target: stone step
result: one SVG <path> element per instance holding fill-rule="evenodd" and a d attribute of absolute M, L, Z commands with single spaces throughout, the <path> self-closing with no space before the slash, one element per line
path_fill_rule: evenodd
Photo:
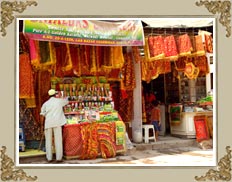
<path fill-rule="evenodd" d="M 148 143 L 133 143 L 132 141 L 134 148 L 135 146 L 136 150 L 148 150 L 165 149 L 173 148 L 184 147 L 194 147 L 198 146 L 196 139 L 190 139 L 167 136 L 168 137 L 163 136 L 165 137 L 160 137 L 158 141 L 157 142 L 151 141 Z"/>

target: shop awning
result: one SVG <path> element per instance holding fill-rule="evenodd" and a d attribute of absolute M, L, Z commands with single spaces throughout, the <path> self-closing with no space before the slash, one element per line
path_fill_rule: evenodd
<path fill-rule="evenodd" d="M 139 20 L 132 20 L 114 21 L 92 20 L 66 19 L 33 19 L 29 20 L 24 20 L 24 27 L 23 31 L 29 38 L 42 41 L 49 41 L 66 43 L 79 44 L 92 45 L 115 46 L 140 46 L 144 45 L 144 36 L 142 22 Z"/>
<path fill-rule="evenodd" d="M 211 18 L 146 18 L 142 19 L 142 22 L 146 24 L 146 27 L 155 28 L 196 28 L 213 26 L 213 19 Z"/>

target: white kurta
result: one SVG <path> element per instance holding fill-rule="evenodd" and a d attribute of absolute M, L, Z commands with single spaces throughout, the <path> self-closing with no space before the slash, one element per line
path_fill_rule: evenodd
<path fill-rule="evenodd" d="M 59 98 L 52 97 L 42 105 L 41 110 L 41 115 L 45 116 L 45 137 L 46 141 L 45 143 L 47 160 L 51 161 L 53 156 L 52 149 L 52 135 L 54 131 L 54 139 L 56 155 L 56 160 L 61 160 L 63 156 L 63 152 L 62 133 L 62 126 L 66 123 L 66 119 L 63 111 L 63 107 L 69 103 L 68 100 Z"/>

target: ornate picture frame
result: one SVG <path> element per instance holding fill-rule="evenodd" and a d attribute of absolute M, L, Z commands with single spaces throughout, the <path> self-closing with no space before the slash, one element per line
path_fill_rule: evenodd
<path fill-rule="evenodd" d="M 10 36 L 12 34 L 8 34 L 8 28 L 13 25 L 15 18 L 14 13 L 23 13 L 30 6 L 37 6 L 40 2 L 32 1 L 25 1 L 27 2 L 20 1 L 16 1 L 12 2 L 8 1 L 1 1 L 1 31 L 2 35 L 1 39 L 7 39 L 7 36 Z M 193 177 L 196 181 L 216 180 L 231 181 L 231 154 L 230 143 L 227 143 L 225 147 L 226 153 L 225 155 L 218 155 L 219 159 L 218 164 L 214 169 L 208 169 L 210 170 L 205 169 L 205 175 L 199 174 L 194 174 Z M 14 151 L 10 151 L 10 156 L 7 155 L 7 146 L 3 146 L 6 144 L 4 141 L 1 150 L 0 148 L 1 154 L 1 177 L 2 181 L 7 181 L 11 180 L 15 181 L 19 180 L 36 181 L 39 179 L 39 176 L 31 176 L 27 175 L 26 170 L 19 168 L 15 167 L 15 164 L 12 158 L 13 158 L 12 152 L 14 153 Z M 204 6 L 209 12 L 211 14 L 217 15 L 219 23 L 225 28 L 225 35 L 227 39 L 231 39 L 231 19 L 230 21 L 231 1 L 201 1 L 197 2 L 192 6 Z M 220 149 L 219 151 L 224 151 L 224 149 Z M 224 36 L 223 34 L 219 36 Z"/>

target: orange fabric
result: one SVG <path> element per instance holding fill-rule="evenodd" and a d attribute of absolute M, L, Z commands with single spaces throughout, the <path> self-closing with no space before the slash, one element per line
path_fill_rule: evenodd
<path fill-rule="evenodd" d="M 178 57 L 178 52 L 176 43 L 175 38 L 173 35 L 171 35 L 164 38 L 164 49 L 165 57 L 170 59 L 171 60 L 176 60 Z"/>
<path fill-rule="evenodd" d="M 180 35 L 177 39 L 177 43 L 179 52 L 179 56 L 183 56 L 190 55 L 192 50 L 192 44 L 190 38 L 188 34 L 182 34 L 184 35 Z"/>
<path fill-rule="evenodd" d="M 33 75 L 32 69 L 29 57 L 30 56 L 26 53 L 22 53 L 24 54 L 20 54 L 19 59 L 19 94 L 19 98 L 22 99 L 31 99 L 35 98 L 34 88 L 34 84 Z"/>

